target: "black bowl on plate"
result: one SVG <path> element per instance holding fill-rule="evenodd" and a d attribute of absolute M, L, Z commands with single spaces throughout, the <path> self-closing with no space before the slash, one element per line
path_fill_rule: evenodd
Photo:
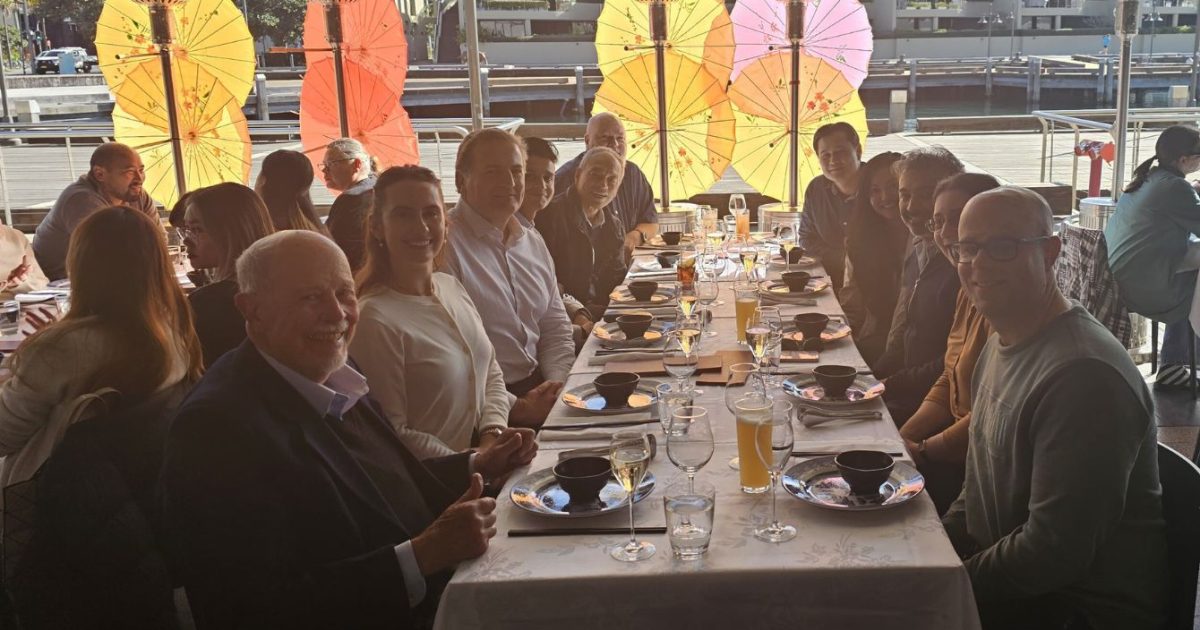
<path fill-rule="evenodd" d="M 635 281 L 628 284 L 627 288 L 631 295 L 638 301 L 644 302 L 650 300 L 657 290 L 659 283 L 652 281 Z"/>
<path fill-rule="evenodd" d="M 823 388 L 825 398 L 834 399 L 844 399 L 847 388 L 852 385 L 857 375 L 857 369 L 851 366 L 831 365 L 820 365 L 812 370 L 817 383 Z"/>
<path fill-rule="evenodd" d="M 788 261 L 789 264 L 797 264 L 804 256 L 806 252 L 805 248 L 799 247 L 794 247 L 791 251 L 787 253 Z"/>
<path fill-rule="evenodd" d="M 627 340 L 637 339 L 643 337 L 653 321 L 654 317 L 650 314 L 626 314 L 617 316 L 616 321 L 621 331 L 625 334 Z"/>
<path fill-rule="evenodd" d="M 675 266 L 678 262 L 680 258 L 680 251 L 663 251 L 656 254 L 656 258 L 658 262 L 663 269 L 667 269 Z"/>
<path fill-rule="evenodd" d="M 678 245 L 680 243 L 682 236 L 682 232 L 670 231 L 661 233 L 661 236 L 665 244 L 672 246 Z"/>
<path fill-rule="evenodd" d="M 835 456 L 834 463 L 843 478 L 849 484 L 852 494 L 863 496 L 875 496 L 880 494 L 880 487 L 887 481 L 894 466 L 894 459 L 885 452 L 868 450 L 853 450 L 843 452 Z"/>
<path fill-rule="evenodd" d="M 795 315 L 793 320 L 796 328 L 802 334 L 805 341 L 810 339 L 819 338 L 821 333 L 825 330 L 830 319 L 828 315 L 821 313 L 809 312 L 811 313 L 802 313 Z"/>
<path fill-rule="evenodd" d="M 618 408 L 627 407 L 629 397 L 635 390 L 640 381 L 640 375 L 630 372 L 610 372 L 599 375 L 592 381 L 597 392 L 604 398 L 607 408 Z"/>
<path fill-rule="evenodd" d="M 808 282 L 811 277 L 810 273 L 802 271 L 784 272 L 781 277 L 783 281 L 791 292 L 795 292 L 799 293 L 805 290 Z"/>
<path fill-rule="evenodd" d="M 596 456 L 580 456 L 565 459 L 554 466 L 553 473 L 559 484 L 570 497 L 571 504 L 588 504 L 598 501 L 600 492 L 606 485 L 612 474 L 610 462 L 607 458 Z"/>

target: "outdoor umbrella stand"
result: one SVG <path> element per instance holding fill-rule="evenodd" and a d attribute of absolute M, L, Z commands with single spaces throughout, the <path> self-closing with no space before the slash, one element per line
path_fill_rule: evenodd
<path fill-rule="evenodd" d="M 171 15 L 172 5 L 181 5 L 187 0 L 151 0 L 141 3 L 148 4 L 151 20 L 151 30 L 154 43 L 158 45 L 162 69 L 171 145 L 174 158 L 174 170 L 178 193 L 182 196 L 187 190 L 183 161 L 183 152 L 179 129 L 179 123 L 175 103 L 175 92 L 172 74 L 171 48 L 174 38 Z"/>

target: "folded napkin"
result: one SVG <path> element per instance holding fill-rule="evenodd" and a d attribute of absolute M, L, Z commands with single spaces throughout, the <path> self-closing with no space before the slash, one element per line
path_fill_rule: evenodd
<path fill-rule="evenodd" d="M 618 306 L 610 304 L 606 311 L 606 315 L 610 314 L 614 316 L 634 312 L 642 312 L 649 313 L 657 317 L 663 317 L 674 316 L 677 312 L 675 307 L 664 307 L 660 306 L 652 307 Z"/>
<path fill-rule="evenodd" d="M 591 356 L 586 363 L 591 366 L 596 366 L 605 365 L 611 362 L 643 362 L 648 361 L 661 360 L 662 352 L 648 350 L 644 352 L 635 352 L 611 354 Z"/>
<path fill-rule="evenodd" d="M 770 294 L 760 294 L 760 302 L 767 304 L 785 306 L 798 306 L 813 307 L 817 306 L 817 300 L 810 298 L 778 298 Z"/>
<path fill-rule="evenodd" d="M 604 372 L 633 372 L 643 376 L 662 376 L 668 374 L 662 364 L 661 352 L 657 359 L 632 361 L 627 357 L 622 356 L 622 361 L 605 363 Z M 721 356 L 717 355 L 700 356 L 696 368 L 697 373 L 712 371 L 720 371 L 723 365 Z"/>

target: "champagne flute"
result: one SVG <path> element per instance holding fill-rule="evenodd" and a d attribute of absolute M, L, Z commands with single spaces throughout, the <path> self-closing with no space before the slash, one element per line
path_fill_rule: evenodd
<path fill-rule="evenodd" d="M 698 321 L 693 319 L 679 321 L 676 329 L 668 333 L 662 356 L 664 370 L 676 379 L 680 392 L 689 388 L 688 379 L 695 373 L 698 362 L 698 355 L 701 332 Z"/>
<path fill-rule="evenodd" d="M 770 344 L 772 335 L 770 322 L 764 318 L 764 312 L 759 308 L 752 313 L 746 324 L 745 341 L 757 364 L 761 366 Z"/>
<path fill-rule="evenodd" d="M 714 276 L 703 275 L 698 277 L 695 289 L 697 299 L 706 311 L 711 309 L 713 305 L 717 303 L 717 299 L 719 295 L 719 283 Z M 711 337 L 716 336 L 716 332 L 712 330 L 706 330 L 705 335 Z"/>
<path fill-rule="evenodd" d="M 792 423 L 792 404 L 776 396 L 767 406 L 765 414 L 755 426 L 755 448 L 760 460 L 766 468 L 770 477 L 771 515 L 770 524 L 753 530 L 755 537 L 765 541 L 775 543 L 787 541 L 795 537 L 796 529 L 792 526 L 779 523 L 777 512 L 777 485 L 794 446 L 794 435 Z"/>
<path fill-rule="evenodd" d="M 799 223 L 795 221 L 791 221 L 781 228 L 779 238 L 785 261 L 786 271 L 791 272 L 790 252 L 797 246 L 799 237 Z"/>
<path fill-rule="evenodd" d="M 638 431 L 619 431 L 614 434 L 611 440 L 609 450 L 611 467 L 614 475 L 628 495 L 630 527 L 630 538 L 628 542 L 611 548 L 610 554 L 614 559 L 625 562 L 633 562 L 648 559 L 657 551 L 651 542 L 637 540 L 634 519 L 634 503 L 636 492 L 648 469 L 651 452 L 648 434 Z"/>
<path fill-rule="evenodd" d="M 695 282 L 690 286 L 681 284 L 678 295 L 678 312 L 682 315 L 682 319 L 689 319 L 693 317 L 695 313 L 698 300 L 698 292 Z"/>
<path fill-rule="evenodd" d="M 763 359 L 760 359 L 760 364 L 769 377 L 772 368 L 766 359 L 776 349 L 781 345 L 783 334 L 783 322 L 779 307 L 769 306 L 761 306 L 756 309 L 759 321 L 766 324 L 770 331 Z"/>
<path fill-rule="evenodd" d="M 729 366 L 729 377 L 724 387 L 724 400 L 728 411 L 736 416 L 735 404 L 738 399 L 746 395 L 747 390 L 741 386 L 748 384 L 752 385 L 753 379 L 758 370 L 758 366 L 753 363 L 738 363 Z M 739 458 L 735 456 L 729 460 L 729 467 L 735 470 L 739 469 Z"/>
<path fill-rule="evenodd" d="M 688 476 L 689 490 L 694 492 L 694 475 L 709 462 L 714 452 L 714 441 L 707 409 L 699 406 L 688 406 L 676 409 L 672 414 L 670 430 L 667 434 L 667 454 L 672 463 Z"/>

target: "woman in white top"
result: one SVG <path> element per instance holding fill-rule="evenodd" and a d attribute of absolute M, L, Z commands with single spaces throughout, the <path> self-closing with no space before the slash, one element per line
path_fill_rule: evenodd
<path fill-rule="evenodd" d="M 450 275 L 434 272 L 434 260 L 445 242 L 446 221 L 439 179 L 428 169 L 410 166 L 387 169 L 376 182 L 374 204 L 367 219 L 366 260 L 359 274 L 360 316 L 350 355 L 367 378 L 371 392 L 406 445 L 421 459 L 468 450 L 476 433 L 485 449 L 505 430 L 512 403 L 492 346 L 472 301 L 460 283 Z"/>
<path fill-rule="evenodd" d="M 97 212 L 83 221 L 72 235 L 66 264 L 71 283 L 71 310 L 61 319 L 28 338 L 6 363 L 12 374 L 0 387 L 0 456 L 5 456 L 0 473 L 0 486 L 27 480 L 52 453 L 74 418 L 72 412 L 82 396 L 108 388 L 116 389 L 118 408 L 132 407 L 157 395 L 181 394 L 201 376 L 201 353 L 187 301 L 177 281 L 160 226 L 139 211 L 114 206 Z"/>

